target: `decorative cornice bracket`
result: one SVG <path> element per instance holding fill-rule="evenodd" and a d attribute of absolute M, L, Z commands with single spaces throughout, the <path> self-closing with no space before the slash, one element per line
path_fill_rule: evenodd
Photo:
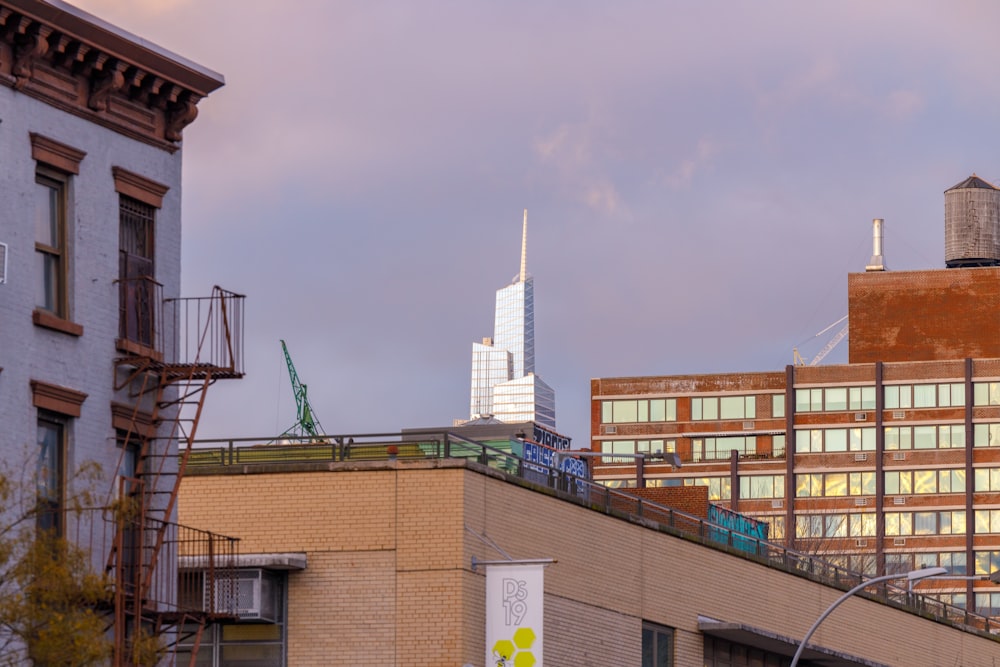
<path fill-rule="evenodd" d="M 22 35 L 15 36 L 14 45 L 14 55 L 11 73 L 15 77 L 14 88 L 19 91 L 25 86 L 32 76 L 35 61 L 46 54 L 49 48 L 47 38 L 52 32 L 51 28 L 36 23 L 29 25 Z"/>

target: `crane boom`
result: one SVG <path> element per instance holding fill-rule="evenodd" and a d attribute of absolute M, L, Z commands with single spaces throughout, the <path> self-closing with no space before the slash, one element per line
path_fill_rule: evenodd
<path fill-rule="evenodd" d="M 810 366 L 814 366 L 819 364 L 849 333 L 849 329 L 848 314 L 841 318 L 821 331 L 814 335 L 814 338 L 820 336 L 842 322 L 844 322 L 842 327 L 827 343 L 808 364 Z M 793 348 L 793 364 L 803 366 L 808 365 L 799 352 L 797 348 Z"/>
<path fill-rule="evenodd" d="M 308 437 L 318 437 L 324 435 L 323 429 L 308 400 L 306 385 L 300 382 L 285 341 L 281 340 L 281 345 L 287 365 L 297 409 L 297 420 L 295 424 L 284 432 L 281 436 Z"/>

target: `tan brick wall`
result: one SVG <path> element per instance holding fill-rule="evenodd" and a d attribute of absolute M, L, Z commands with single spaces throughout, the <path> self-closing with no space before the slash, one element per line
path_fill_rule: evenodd
<path fill-rule="evenodd" d="M 484 568 L 471 569 L 472 560 L 502 560 L 500 550 L 514 558 L 552 558 L 558 561 L 546 568 L 545 657 L 549 665 L 638 665 L 642 619 L 677 628 L 677 665 L 701 665 L 702 644 L 697 625 L 699 615 L 752 626 L 787 637 L 799 637 L 840 592 L 768 567 L 588 509 L 470 469 L 398 462 L 378 464 L 359 470 L 188 476 L 182 485 L 181 522 L 244 538 L 242 552 L 306 551 L 308 569 L 289 575 L 288 648 L 290 665 L 378 665 L 459 667 L 466 663 L 482 667 L 484 659 Z M 830 648 L 891 665 L 913 667 L 940 665 L 989 665 L 1000 652 L 1000 643 L 865 600 L 852 598 L 825 622 L 814 641 Z"/>

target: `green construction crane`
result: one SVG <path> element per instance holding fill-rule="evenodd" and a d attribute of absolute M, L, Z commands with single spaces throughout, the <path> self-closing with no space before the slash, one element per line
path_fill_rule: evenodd
<path fill-rule="evenodd" d="M 294 437 L 298 438 L 315 437 L 324 437 L 324 431 L 307 398 L 307 386 L 300 382 L 285 341 L 281 340 L 281 345 L 287 365 L 293 392 L 297 407 L 297 422 L 283 433 L 281 437 Z"/>

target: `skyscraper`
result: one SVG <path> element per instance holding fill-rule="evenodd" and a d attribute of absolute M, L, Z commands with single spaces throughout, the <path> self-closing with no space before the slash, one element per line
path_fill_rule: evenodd
<path fill-rule="evenodd" d="M 535 374 L 533 278 L 527 273 L 526 264 L 527 229 L 527 210 L 524 210 L 520 271 L 511 284 L 497 291 L 496 300 L 494 334 L 492 338 L 484 338 L 482 343 L 473 343 L 470 419 L 493 417 L 504 422 L 518 422 L 531 421 L 555 429 L 555 392 Z"/>

